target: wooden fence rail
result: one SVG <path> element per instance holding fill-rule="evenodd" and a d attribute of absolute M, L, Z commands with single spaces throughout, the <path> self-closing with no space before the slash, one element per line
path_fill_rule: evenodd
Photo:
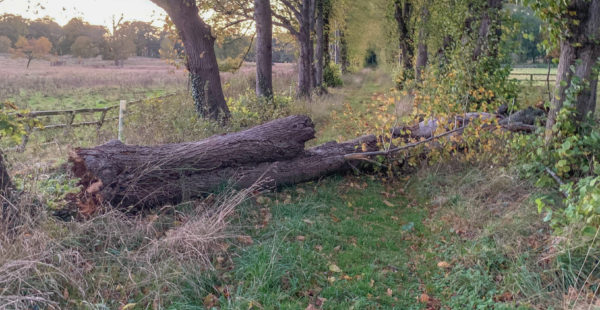
<path fill-rule="evenodd" d="M 69 129 L 77 127 L 93 126 L 95 125 L 97 130 L 101 129 L 105 122 L 116 120 L 119 118 L 117 117 L 106 118 L 108 112 L 114 109 L 118 109 L 120 105 L 118 104 L 100 108 L 86 108 L 67 110 L 32 111 L 24 115 L 19 116 L 32 119 L 43 117 L 52 116 L 66 116 L 66 122 L 64 123 L 44 125 L 43 126 L 31 128 L 27 127 L 24 136 L 23 134 L 21 145 L 4 150 L 6 151 L 12 151 L 23 152 L 29 140 L 31 133 L 35 131 L 65 128 Z M 101 113 L 99 119 L 95 121 L 86 121 L 74 123 L 76 115 L 88 114 L 92 114 L 94 113 Z M 162 96 L 137 100 L 126 103 L 128 106 L 145 102 L 149 100 L 154 100 L 167 98 L 180 94 L 178 93 L 171 93 Z"/>

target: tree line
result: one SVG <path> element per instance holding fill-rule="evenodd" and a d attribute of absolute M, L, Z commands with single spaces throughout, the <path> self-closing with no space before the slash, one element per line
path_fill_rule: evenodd
<path fill-rule="evenodd" d="M 143 21 L 124 21 L 120 19 L 114 20 L 111 30 L 104 26 L 91 24 L 80 18 L 74 18 L 62 27 L 51 18 L 47 17 L 31 20 L 18 15 L 5 14 L 0 16 L 0 53 L 6 53 L 12 50 L 17 56 L 21 56 L 25 53 L 38 59 L 43 56 L 39 52 L 49 53 L 57 56 L 70 55 L 83 59 L 101 56 L 106 60 L 114 60 L 115 64 L 119 65 L 130 56 L 135 56 L 157 58 L 171 58 L 183 49 L 182 45 L 172 34 L 168 28 L 156 26 L 149 22 Z M 252 44 L 251 35 L 230 34 L 223 37 L 221 42 L 216 46 L 216 54 L 219 60 L 234 59 L 240 57 Z M 295 60 L 294 47 L 289 45 L 285 35 L 278 34 L 273 38 L 274 58 L 275 62 L 290 62 Z M 252 60 L 255 52 L 251 50 L 246 56 L 247 60 Z M 33 49 L 37 50 L 34 54 L 28 53 Z"/>

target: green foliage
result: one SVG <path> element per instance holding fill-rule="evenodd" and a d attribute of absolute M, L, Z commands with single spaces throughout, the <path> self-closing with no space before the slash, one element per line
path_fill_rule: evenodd
<path fill-rule="evenodd" d="M 227 103 L 232 115 L 232 120 L 241 128 L 260 124 L 270 120 L 290 115 L 293 102 L 292 97 L 276 95 L 272 98 L 258 97 L 256 95 L 252 90 L 248 90 L 246 93 L 242 94 L 237 98 L 228 98 Z"/>
<path fill-rule="evenodd" d="M 343 81 L 341 77 L 342 76 L 341 69 L 339 66 L 334 63 L 329 63 L 328 65 L 324 67 L 323 76 L 324 82 L 327 87 L 339 87 L 343 85 Z"/>
<path fill-rule="evenodd" d="M 72 56 L 84 58 L 89 58 L 97 56 L 100 52 L 99 49 L 89 37 L 85 36 L 79 36 L 75 41 L 71 47 Z"/>
<path fill-rule="evenodd" d="M 23 116 L 29 111 L 19 110 L 13 103 L 6 101 L 4 102 L 0 102 L 0 139 L 6 139 L 10 140 L 14 143 L 21 143 L 22 136 L 26 133 L 26 126 L 33 128 L 36 123 L 32 120 Z"/>

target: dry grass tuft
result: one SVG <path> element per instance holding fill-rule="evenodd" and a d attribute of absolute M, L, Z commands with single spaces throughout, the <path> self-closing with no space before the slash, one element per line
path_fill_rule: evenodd
<path fill-rule="evenodd" d="M 55 309 L 89 307 L 95 308 L 100 307 L 115 309 L 124 305 L 133 297 L 140 303 L 155 307 L 167 306 L 180 292 L 182 275 L 189 272 L 190 268 L 199 272 L 212 269 L 211 261 L 216 254 L 221 252 L 228 239 L 235 236 L 229 223 L 237 207 L 249 198 L 258 189 L 258 185 L 249 189 L 238 191 L 228 190 L 224 194 L 201 201 L 191 202 L 193 209 L 186 212 L 177 207 L 164 208 L 156 214 L 140 215 L 134 217 L 115 211 L 111 211 L 84 222 L 62 222 L 49 217 L 40 205 L 27 206 L 22 202 L 12 206 L 19 213 L 3 212 L 0 220 L 5 223 L 14 219 L 16 214 L 25 219 L 9 230 L 3 228 L 0 232 L 0 309 L 21 309 L 40 308 Z M 21 212 L 31 207 L 31 212 Z"/>

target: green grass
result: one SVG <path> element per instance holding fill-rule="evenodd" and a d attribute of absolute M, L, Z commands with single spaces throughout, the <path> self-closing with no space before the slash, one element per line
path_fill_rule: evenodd
<path fill-rule="evenodd" d="M 494 218 L 475 202 L 468 189 L 481 181 L 494 182 L 503 189 L 510 184 L 496 180 L 492 171 L 485 173 L 464 166 L 457 170 L 441 172 L 437 169 L 427 168 L 417 176 L 392 183 L 384 183 L 371 176 L 329 178 L 321 182 L 305 184 L 268 196 L 244 207 L 235 226 L 250 227 L 244 233 L 250 235 L 253 241 L 251 245 L 236 247 L 230 255 L 230 264 L 218 265 L 216 271 L 206 276 L 188 276 L 195 281 L 185 281 L 191 287 L 173 309 L 199 309 L 206 305 L 206 296 L 213 295 L 222 309 L 304 309 L 309 305 L 323 303 L 323 309 L 424 309 L 430 306 L 444 306 L 454 309 L 468 308 L 487 309 L 529 309 L 550 299 L 535 263 L 539 249 L 522 249 L 517 253 L 511 250 L 512 243 L 524 240 L 544 227 L 530 224 L 532 220 L 539 221 L 539 216 L 528 209 L 497 214 Z M 455 193 L 441 205 L 436 206 L 432 199 L 451 192 Z M 228 287 L 229 295 L 224 295 L 217 287 Z M 450 180 L 463 180 L 461 186 L 451 185 Z M 476 223 L 467 218 L 476 209 Z M 524 201 L 523 208 L 531 202 Z M 489 194 L 497 193 L 491 188 Z"/>

